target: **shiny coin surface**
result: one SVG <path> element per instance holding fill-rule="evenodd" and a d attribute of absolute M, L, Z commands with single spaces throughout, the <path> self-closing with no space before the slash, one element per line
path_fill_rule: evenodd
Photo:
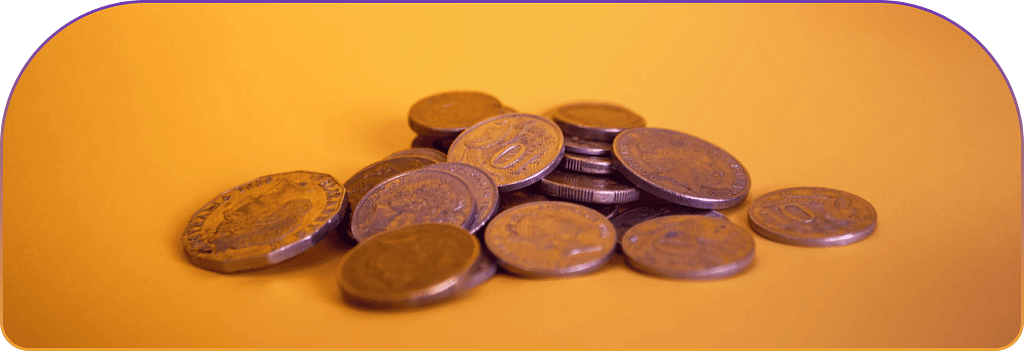
<path fill-rule="evenodd" d="M 351 230 L 353 236 L 359 243 L 376 234 L 416 224 L 433 223 L 448 224 L 467 229 L 473 222 L 475 213 L 475 206 L 472 193 L 464 180 L 450 172 L 428 169 L 418 169 L 394 176 L 377 185 L 366 194 L 353 211 L 351 221 Z"/>
<path fill-rule="evenodd" d="M 454 137 L 467 128 L 485 119 L 504 113 L 508 111 L 497 98 L 481 92 L 467 91 L 457 91 L 441 93 L 427 97 L 417 102 L 409 109 L 409 126 L 419 135 L 443 137 Z"/>
<path fill-rule="evenodd" d="M 488 174 L 502 192 L 512 191 L 523 188 L 537 182 L 556 168 L 564 152 L 564 138 L 558 126 L 549 120 L 538 116 L 527 114 L 506 114 L 482 121 L 463 132 L 454 142 L 448 153 L 448 161 L 470 164 L 479 168 Z"/>
<path fill-rule="evenodd" d="M 353 248 L 343 257 L 338 270 L 337 281 L 345 299 L 356 305 L 380 308 L 394 308 L 419 306 L 440 301 L 453 296 L 459 292 L 459 287 L 470 279 L 473 267 L 478 264 L 481 252 L 478 240 L 464 229 L 444 224 L 422 224 L 385 232 L 361 243 Z"/>
<path fill-rule="evenodd" d="M 748 210 L 748 215 L 751 226 L 761 236 L 777 242 L 799 246 L 820 247 L 848 245 L 866 238 L 873 232 L 877 224 L 877 214 L 872 205 L 862 198 L 853 194 L 839 190 L 815 187 L 799 187 L 778 190 L 765 194 L 753 201 Z"/>
<path fill-rule="evenodd" d="M 612 141 L 618 133 L 628 129 L 647 126 L 643 117 L 623 107 L 614 104 L 594 102 L 583 102 L 564 105 L 557 108 L 552 112 L 551 117 L 567 135 L 571 135 L 584 139 L 602 141 Z"/>
<path fill-rule="evenodd" d="M 610 155 L 612 148 L 611 144 L 607 142 L 588 140 L 573 136 L 566 135 L 565 138 L 565 149 L 567 153 L 573 153 L 582 155 L 605 156 Z"/>
<path fill-rule="evenodd" d="M 539 187 L 535 186 L 530 187 L 514 191 L 501 193 L 499 201 L 499 208 L 497 212 L 499 213 L 522 204 L 533 202 L 545 201 L 549 201 L 548 197 L 540 193 Z"/>
<path fill-rule="evenodd" d="M 477 232 L 496 212 L 498 208 L 499 198 L 499 192 L 494 182 L 483 171 L 476 167 L 470 165 L 459 163 L 444 162 L 425 167 L 424 169 L 437 169 L 449 172 L 462 178 L 467 184 L 473 196 L 473 200 L 476 205 L 474 220 L 467 228 L 471 233 Z"/>
<path fill-rule="evenodd" d="M 346 190 L 329 175 L 310 172 L 298 171 L 261 177 L 223 192 L 198 210 L 192 217 L 181 239 L 184 249 L 192 264 L 201 268 L 224 273 L 243 271 L 266 267 L 288 259 L 312 247 L 327 235 L 340 221 L 340 216 L 347 204 Z"/>
<path fill-rule="evenodd" d="M 391 154 L 384 158 L 384 160 L 405 157 L 419 157 L 426 158 L 436 163 L 446 162 L 447 156 L 445 153 L 433 148 L 419 147 L 416 147 L 404 150 L 401 150 Z"/>
<path fill-rule="evenodd" d="M 517 275 L 536 277 L 550 277 L 582 274 L 596 270 L 608 261 L 616 245 L 614 228 L 605 216 L 585 206 L 559 201 L 527 203 L 510 209 L 495 216 L 485 231 L 485 245 L 495 256 L 503 268 Z"/>
<path fill-rule="evenodd" d="M 614 141 L 612 158 L 616 168 L 620 173 L 643 190 L 668 201 L 690 207 L 705 209 L 722 209 L 734 206 L 742 202 L 748 194 L 751 185 L 749 173 L 734 157 L 716 146 L 701 139 L 682 133 L 670 130 L 653 128 L 634 128 L 621 133 Z"/>
<path fill-rule="evenodd" d="M 548 195 L 573 201 L 592 203 L 609 204 L 625 203 L 637 200 L 640 195 L 640 190 L 632 184 L 620 177 L 604 177 L 557 170 L 542 179 L 541 184 L 542 191 Z"/>
<path fill-rule="evenodd" d="M 732 276 L 746 269 L 753 261 L 755 248 L 752 236 L 744 229 L 724 219 L 694 215 L 676 215 L 656 218 L 637 224 L 628 230 L 622 240 L 621 246 L 629 264 L 640 271 L 659 276 L 681 279 L 717 279 Z"/>
<path fill-rule="evenodd" d="M 561 168 L 566 170 L 583 173 L 602 175 L 616 173 L 610 158 L 602 156 L 580 155 L 566 152 L 564 155 L 561 164 Z"/>
<path fill-rule="evenodd" d="M 722 219 L 728 219 L 723 215 L 717 211 L 711 210 L 697 209 L 674 204 L 663 204 L 659 205 L 651 205 L 635 207 L 623 211 L 610 220 L 615 227 L 618 235 L 617 239 L 621 242 L 622 237 L 628 229 L 639 223 L 655 218 L 673 215 L 698 215 L 712 217 Z"/>

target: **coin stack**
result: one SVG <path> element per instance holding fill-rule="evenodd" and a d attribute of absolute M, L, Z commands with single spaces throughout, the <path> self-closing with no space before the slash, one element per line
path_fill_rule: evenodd
<path fill-rule="evenodd" d="M 467 91 L 434 94 L 415 103 L 408 113 L 409 126 L 417 135 L 409 149 L 398 151 L 356 172 L 341 187 L 328 175 L 300 172 L 263 177 L 226 191 L 198 211 L 181 239 L 194 265 L 224 273 L 265 267 L 298 254 L 317 242 L 336 225 L 339 237 L 355 245 L 342 260 L 336 278 L 344 299 L 355 305 L 376 308 L 400 308 L 431 304 L 463 294 L 493 277 L 500 267 L 509 274 L 539 278 L 579 276 L 599 269 L 620 249 L 630 267 L 644 274 L 673 279 L 721 279 L 743 272 L 754 261 L 753 235 L 715 210 L 739 206 L 750 192 L 750 176 L 740 162 L 724 150 L 700 138 L 677 131 L 647 127 L 644 117 L 622 106 L 604 102 L 577 102 L 558 106 L 542 116 L 514 111 L 489 94 Z M 747 210 L 751 227 L 759 235 L 780 243 L 801 246 L 839 246 L 861 241 L 874 231 L 878 218 L 870 203 L 852 194 L 833 189 L 804 187 L 778 190 L 756 199 Z"/>

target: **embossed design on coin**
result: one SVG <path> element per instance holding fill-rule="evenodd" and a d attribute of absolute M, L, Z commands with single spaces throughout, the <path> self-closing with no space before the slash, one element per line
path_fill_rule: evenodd
<path fill-rule="evenodd" d="M 459 177 L 446 171 L 427 169 L 419 169 L 400 174 L 388 179 L 371 189 L 353 211 L 351 225 L 353 237 L 361 242 L 375 234 L 416 224 L 433 223 L 450 224 L 466 228 L 473 222 L 475 211 L 473 197 L 468 185 Z"/>
<path fill-rule="evenodd" d="M 628 229 L 639 223 L 652 219 L 672 215 L 699 215 L 728 220 L 723 214 L 713 210 L 709 210 L 697 209 L 674 204 L 660 204 L 658 205 L 646 205 L 631 208 L 622 212 L 610 220 L 615 227 L 617 232 L 617 240 L 621 242 L 622 237 Z"/>
<path fill-rule="evenodd" d="M 360 243 L 348 252 L 339 265 L 337 281 L 345 299 L 354 304 L 368 307 L 391 308 L 419 306 L 443 300 L 472 287 L 467 285 L 473 267 L 479 264 L 481 249 L 477 239 L 463 229 L 445 224 L 421 224 L 385 232 Z"/>
<path fill-rule="evenodd" d="M 409 113 L 409 125 L 418 135 L 445 137 L 454 137 L 467 128 L 485 119 L 504 113 L 508 111 L 497 98 L 481 92 L 466 91 L 444 92 L 420 100 L 411 107 Z"/>
<path fill-rule="evenodd" d="M 742 202 L 748 194 L 751 185 L 749 175 L 744 167 L 732 156 L 716 146 L 701 139 L 676 131 L 653 128 L 635 128 L 623 132 L 614 140 L 612 159 L 617 170 L 624 176 L 643 190 L 668 201 L 690 207 L 705 209 L 722 209 L 734 206 Z"/>
<path fill-rule="evenodd" d="M 310 248 L 326 236 L 340 221 L 340 214 L 347 205 L 346 190 L 329 175 L 302 171 L 298 171 L 261 177 L 221 193 L 193 215 L 182 237 L 183 248 L 193 265 L 218 272 L 226 273 L 263 268 L 288 259 Z"/>
<path fill-rule="evenodd" d="M 473 199 L 476 205 L 474 220 L 467 229 L 472 233 L 478 231 L 497 211 L 499 199 L 499 192 L 494 182 L 483 171 L 476 167 L 461 163 L 443 162 L 425 167 L 425 169 L 437 169 L 450 172 L 462 178 L 468 185 L 473 195 Z"/>
<path fill-rule="evenodd" d="M 614 173 L 615 171 L 610 158 L 601 156 L 580 155 L 569 153 L 565 153 L 561 163 L 561 168 L 571 171 L 590 174 L 605 175 Z"/>
<path fill-rule="evenodd" d="M 596 270 L 608 261 L 615 247 L 614 228 L 604 215 L 586 207 L 566 202 L 549 201 L 524 204 L 498 214 L 485 229 L 485 244 L 505 269 L 518 275 L 538 277 L 549 277 L 582 274 Z"/>
<path fill-rule="evenodd" d="M 560 130 L 553 122 L 538 116 L 526 114 L 507 114 L 485 120 L 469 128 L 456 139 L 448 153 L 448 161 L 464 163 L 475 166 L 487 173 L 502 192 L 517 190 L 535 183 L 555 169 L 562 157 L 564 150 L 564 139 Z"/>
<path fill-rule="evenodd" d="M 391 154 L 384 158 L 384 160 L 405 157 L 420 157 L 428 159 L 435 163 L 447 162 L 447 154 L 436 149 L 424 147 L 415 147 L 409 149 L 401 150 Z"/>
<path fill-rule="evenodd" d="M 753 201 L 748 210 L 748 215 L 751 226 L 757 233 L 773 241 L 798 246 L 821 247 L 848 245 L 864 239 L 874 231 L 877 223 L 877 214 L 872 205 L 862 198 L 853 194 L 839 190 L 815 187 L 799 187 L 777 190 L 764 195 Z"/>
<path fill-rule="evenodd" d="M 653 219 L 637 224 L 627 231 L 621 242 L 621 246 L 629 264 L 638 270 L 658 276 L 682 279 L 718 279 L 735 275 L 747 268 L 753 261 L 755 248 L 752 236 L 742 228 L 724 219 L 694 215 L 672 215 Z"/>
<path fill-rule="evenodd" d="M 613 146 L 608 142 L 588 140 L 573 136 L 566 135 L 565 138 L 565 149 L 567 153 L 574 153 L 583 155 L 602 156 L 606 156 L 610 154 Z"/>
<path fill-rule="evenodd" d="M 553 111 L 551 117 L 567 135 L 571 135 L 584 139 L 600 141 L 612 141 L 618 133 L 628 129 L 646 126 L 646 121 L 639 115 L 623 107 L 614 104 L 595 102 L 582 102 L 560 106 Z"/>
<path fill-rule="evenodd" d="M 541 189 L 548 195 L 574 201 L 591 203 L 610 204 L 624 203 L 637 200 L 640 194 L 640 190 L 621 177 L 602 177 L 557 170 L 541 180 Z"/>
<path fill-rule="evenodd" d="M 344 184 L 345 188 L 349 190 L 349 200 L 350 208 L 354 209 L 362 198 L 368 191 L 381 182 L 395 175 L 436 163 L 428 159 L 416 157 L 397 157 L 376 162 L 358 171 L 349 179 Z"/>

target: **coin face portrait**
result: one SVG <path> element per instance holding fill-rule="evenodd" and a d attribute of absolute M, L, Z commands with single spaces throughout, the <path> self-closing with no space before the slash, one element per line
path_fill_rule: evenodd
<path fill-rule="evenodd" d="M 445 223 L 457 226 L 464 226 L 472 222 L 475 211 L 475 205 L 469 186 L 460 178 L 447 172 L 436 170 L 421 169 L 400 174 L 387 180 L 370 190 L 353 212 L 351 225 L 354 237 L 360 241 L 380 232 L 401 228 L 414 224 L 431 223 Z"/>
<path fill-rule="evenodd" d="M 564 150 L 564 138 L 555 124 L 541 117 L 523 114 L 514 114 L 495 117 L 484 121 L 468 129 L 457 138 L 448 153 L 448 161 L 464 163 L 475 166 L 486 172 L 494 181 L 500 190 L 505 191 L 516 190 L 534 183 L 553 169 L 561 158 Z"/>
<path fill-rule="evenodd" d="M 669 182 L 690 192 L 701 195 L 714 192 L 719 189 L 727 189 L 735 180 L 735 175 L 727 161 L 719 157 L 712 157 L 707 149 L 700 144 L 685 140 L 663 140 L 639 139 L 637 145 L 639 161 L 652 166 L 650 176 L 654 180 L 660 182 Z"/>
<path fill-rule="evenodd" d="M 798 187 L 778 190 L 764 195 L 754 201 L 748 211 L 748 216 L 754 230 L 770 240 L 800 246 L 836 246 L 845 245 L 864 239 L 875 229 L 878 215 L 872 205 L 865 200 L 853 194 L 835 189 L 808 187 Z"/>
<path fill-rule="evenodd" d="M 235 208 L 226 208 L 223 213 L 223 221 L 216 228 L 216 233 L 210 241 L 213 245 L 213 252 L 217 253 L 232 249 L 242 249 L 248 247 L 272 244 L 281 240 L 299 226 L 303 218 L 313 209 L 313 204 L 309 197 L 314 194 L 315 189 L 305 188 L 296 184 L 290 180 L 281 178 L 269 187 L 267 192 L 242 203 Z"/>

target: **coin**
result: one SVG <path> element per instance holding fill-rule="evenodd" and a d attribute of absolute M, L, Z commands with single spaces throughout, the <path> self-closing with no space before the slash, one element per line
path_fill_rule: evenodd
<path fill-rule="evenodd" d="M 364 241 L 350 250 L 342 259 L 338 269 L 337 281 L 345 299 L 354 304 L 368 307 L 387 308 L 413 307 L 437 302 L 454 296 L 471 276 L 474 266 L 478 265 L 481 251 L 478 240 L 464 229 L 444 224 L 419 224 L 385 232 Z"/>
<path fill-rule="evenodd" d="M 614 140 L 612 158 L 616 168 L 620 173 L 643 190 L 668 201 L 690 207 L 705 209 L 723 209 L 737 205 L 745 199 L 750 189 L 750 178 L 745 168 L 732 156 L 716 146 L 701 139 L 676 131 L 653 128 L 635 128 L 623 132 Z"/>
<path fill-rule="evenodd" d="M 448 161 L 470 164 L 479 168 L 488 174 L 502 192 L 512 191 L 523 188 L 537 182 L 556 168 L 564 152 L 564 139 L 557 125 L 545 118 L 528 114 L 507 114 L 487 119 L 474 125 L 458 136 L 448 153 Z"/>
<path fill-rule="evenodd" d="M 185 251 L 192 264 L 198 267 L 223 273 L 228 273 L 263 268 L 283 261 L 309 249 L 325 237 L 340 221 L 340 215 L 347 204 L 347 191 L 329 175 L 302 171 L 297 171 L 260 177 L 223 192 L 198 210 L 192 217 L 181 239 Z"/>
<path fill-rule="evenodd" d="M 674 204 L 663 204 L 659 205 L 650 205 L 635 207 L 623 211 L 610 220 L 615 227 L 617 232 L 617 239 L 620 243 L 622 237 L 627 230 L 637 224 L 652 219 L 672 215 L 699 215 L 723 219 L 727 219 L 723 214 L 713 210 L 709 210 L 697 209 Z"/>
<path fill-rule="evenodd" d="M 551 277 L 584 274 L 598 269 L 608 261 L 615 247 L 614 228 L 604 215 L 581 205 L 558 201 L 548 201 L 523 204 L 496 215 L 485 230 L 485 245 L 496 257 L 500 266 L 515 274 L 534 277 Z"/>
<path fill-rule="evenodd" d="M 384 158 L 385 160 L 389 159 L 405 157 L 419 157 L 426 158 L 436 163 L 446 162 L 447 158 L 446 154 L 436 149 L 423 147 L 414 147 L 409 149 L 401 150 L 391 154 Z"/>
<path fill-rule="evenodd" d="M 375 234 L 416 224 L 433 223 L 449 224 L 465 228 L 473 223 L 475 212 L 473 197 L 468 185 L 459 177 L 449 172 L 431 169 L 419 169 L 399 174 L 380 183 L 368 192 L 352 212 L 351 229 L 354 238 L 361 243 Z"/>
<path fill-rule="evenodd" d="M 483 252 L 483 247 L 482 252 L 479 258 L 470 270 L 468 278 L 460 282 L 458 288 L 461 291 L 466 291 L 481 285 L 489 280 L 497 274 L 498 266 L 490 256 L 489 258 L 487 253 Z"/>
<path fill-rule="evenodd" d="M 643 117 L 623 107 L 614 104 L 597 102 L 582 102 L 564 105 L 557 108 L 553 111 L 551 117 L 567 135 L 571 135 L 584 139 L 600 141 L 612 141 L 618 133 L 628 129 L 647 126 Z"/>
<path fill-rule="evenodd" d="M 764 237 L 777 242 L 798 246 L 821 247 L 848 245 L 864 239 L 873 232 L 877 224 L 877 214 L 872 205 L 859 196 L 840 190 L 816 187 L 798 187 L 778 190 L 766 194 L 754 200 L 748 209 L 748 217 L 753 230 Z"/>
<path fill-rule="evenodd" d="M 500 213 L 519 205 L 532 202 L 549 201 L 548 197 L 539 193 L 539 187 L 531 186 L 526 188 L 514 191 L 501 193 L 499 199 L 499 208 L 497 212 Z"/>
<path fill-rule="evenodd" d="M 559 170 L 556 170 L 541 180 L 541 189 L 547 195 L 580 202 L 607 204 L 624 203 L 638 200 L 641 191 L 622 177 L 602 177 Z"/>
<path fill-rule="evenodd" d="M 356 172 L 343 185 L 348 191 L 348 205 L 343 216 L 344 220 L 350 223 L 343 223 L 338 232 L 338 236 L 347 241 L 355 239 L 351 232 L 351 224 L 352 212 L 367 192 L 382 181 L 398 174 L 423 167 L 436 162 L 427 158 L 417 157 L 395 157 L 373 163 Z"/>
<path fill-rule="evenodd" d="M 694 215 L 674 215 L 652 219 L 638 224 L 627 230 L 620 244 L 630 266 L 640 271 L 659 276 L 681 279 L 717 279 L 732 276 L 746 269 L 753 261 L 755 248 L 752 236 L 742 228 L 724 219 Z"/>
<path fill-rule="evenodd" d="M 571 171 L 590 174 L 596 174 L 600 175 L 611 174 L 615 172 L 611 159 L 607 157 L 602 156 L 580 155 L 566 152 L 562 159 L 561 168 Z"/>
<path fill-rule="evenodd" d="M 497 211 L 499 199 L 499 192 L 494 182 L 483 171 L 476 167 L 460 163 L 444 162 L 427 166 L 425 169 L 437 169 L 450 172 L 462 178 L 467 184 L 473 196 L 473 200 L 476 205 L 474 220 L 467 229 L 472 233 L 477 232 L 494 214 Z"/>
<path fill-rule="evenodd" d="M 454 91 L 432 95 L 418 101 L 410 109 L 408 117 L 410 127 L 419 135 L 443 137 L 454 137 L 467 128 L 483 120 L 503 113 L 507 111 L 496 97 L 481 92 L 467 91 Z"/>
<path fill-rule="evenodd" d="M 601 141 L 588 140 L 573 136 L 565 135 L 565 149 L 567 153 L 571 152 L 572 153 L 584 155 L 602 156 L 606 156 L 611 153 L 612 147 L 610 143 Z"/>
<path fill-rule="evenodd" d="M 420 147 L 425 148 L 431 148 L 443 152 L 447 152 L 455 138 L 455 137 L 437 137 L 417 135 L 411 143 L 411 147 L 416 148 Z"/>

